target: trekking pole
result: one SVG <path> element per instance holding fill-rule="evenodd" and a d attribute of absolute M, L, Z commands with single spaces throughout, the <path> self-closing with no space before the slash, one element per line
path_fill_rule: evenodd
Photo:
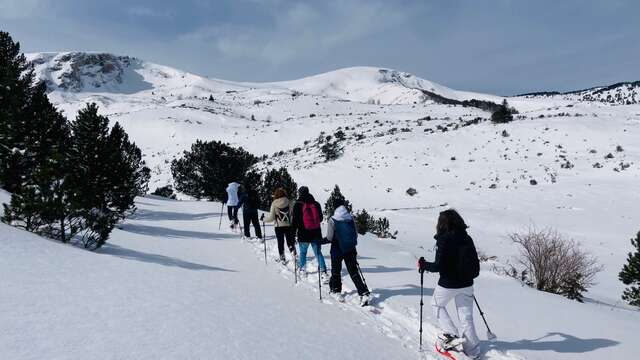
<path fill-rule="evenodd" d="M 365 286 L 368 288 L 368 286 L 366 282 L 365 278 L 359 264 L 360 263 L 356 261 L 356 262 L 358 269 L 359 272 Z"/>
<path fill-rule="evenodd" d="M 262 237 L 264 249 L 264 254 L 265 264 L 267 264 L 267 255 L 266 238 L 266 229 L 264 220 L 262 221 L 263 227 L 263 232 Z"/>
<path fill-rule="evenodd" d="M 322 283 L 321 278 L 320 267 L 320 263 L 319 259 L 321 255 L 320 249 L 320 245 L 319 240 L 317 244 L 318 250 L 316 256 L 316 260 L 318 264 L 318 275 L 319 295 L 319 300 L 322 301 L 321 284 Z"/>
<path fill-rule="evenodd" d="M 297 264 L 298 259 L 297 254 L 298 249 L 295 248 L 295 247 L 298 243 L 297 240 L 294 239 L 294 249 L 295 250 L 294 255 L 294 284 L 297 284 L 297 278 L 298 274 L 297 272 L 297 268 L 298 262 Z"/>
<path fill-rule="evenodd" d="M 482 318 L 487 329 L 487 338 L 489 341 L 493 341 L 498 338 L 497 337 L 490 329 L 488 324 L 484 315 L 484 313 L 480 307 L 475 295 L 473 296 L 474 300 L 474 301 L 479 311 Z"/>
<path fill-rule="evenodd" d="M 221 209 L 219 223 L 219 231 L 221 228 L 221 224 L 223 215 L 224 207 L 225 203 L 221 203 Z"/>
<path fill-rule="evenodd" d="M 318 263 L 318 278 L 319 296 L 319 300 L 322 301 L 321 284 L 321 280 L 320 267 L 319 260 Z"/>
<path fill-rule="evenodd" d="M 419 350 L 422 351 L 422 345 L 423 325 L 423 304 L 424 306 L 423 297 L 423 293 L 424 285 L 423 287 L 424 272 L 421 272 L 420 275 L 420 315 L 419 336 Z"/>

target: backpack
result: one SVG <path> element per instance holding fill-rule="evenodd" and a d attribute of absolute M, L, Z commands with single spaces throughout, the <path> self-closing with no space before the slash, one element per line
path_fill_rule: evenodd
<path fill-rule="evenodd" d="M 276 222 L 279 223 L 290 223 L 290 209 L 288 205 L 286 207 L 282 208 L 280 208 L 276 207 L 275 214 Z"/>
<path fill-rule="evenodd" d="M 314 202 L 309 203 L 303 203 L 302 208 L 302 215 L 303 225 L 306 230 L 311 230 L 320 229 L 321 217 L 319 213 L 318 208 Z"/>
<path fill-rule="evenodd" d="M 470 238 L 462 244 L 459 248 L 458 253 L 458 259 L 457 268 L 460 279 L 470 280 L 474 279 L 478 277 L 480 272 L 480 265 L 479 260 L 476 249 L 474 245 L 472 240 Z"/>
<path fill-rule="evenodd" d="M 338 244 L 340 249 L 343 253 L 347 253 L 353 250 L 357 245 L 357 238 L 358 236 L 353 220 L 344 221 L 340 221 L 333 219 L 334 224 L 335 228 L 335 235 L 337 236 Z"/>

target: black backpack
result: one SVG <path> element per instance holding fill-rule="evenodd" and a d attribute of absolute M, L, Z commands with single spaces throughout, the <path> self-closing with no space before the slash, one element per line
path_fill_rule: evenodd
<path fill-rule="evenodd" d="M 461 279 L 467 280 L 471 280 L 477 278 L 480 272 L 480 264 L 477 252 L 473 242 L 471 238 L 467 238 L 467 240 L 459 247 L 458 252 L 458 260 L 457 267 L 458 273 Z"/>

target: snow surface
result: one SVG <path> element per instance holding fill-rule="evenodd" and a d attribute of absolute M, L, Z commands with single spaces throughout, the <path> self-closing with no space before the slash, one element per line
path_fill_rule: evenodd
<path fill-rule="evenodd" d="M 32 54 L 39 77 L 50 80 L 50 98 L 71 118 L 88 101 L 96 102 L 113 123 L 119 121 L 142 150 L 153 171 L 151 189 L 171 183 L 170 162 L 197 139 L 226 141 L 260 155 L 270 155 L 260 168 L 286 166 L 300 185 L 308 185 L 319 200 L 324 201 L 336 183 L 357 209 L 365 208 L 374 215 L 387 217 L 398 234 L 397 240 L 368 238 L 360 244 L 361 260 L 367 280 L 378 295 L 380 315 L 347 306 L 341 313 L 369 324 L 361 329 L 388 335 L 399 355 L 391 356 L 355 335 L 326 336 L 339 343 L 353 341 L 371 350 L 369 358 L 415 358 L 418 280 L 414 267 L 416 256 L 433 257 L 433 230 L 439 210 L 456 207 L 471 226 L 470 232 L 481 252 L 497 258 L 484 265 L 476 290 L 493 329 L 500 337 L 493 358 L 506 356 L 533 359 L 600 359 L 605 356 L 632 360 L 637 352 L 633 343 L 640 330 L 640 314 L 619 300 L 624 285 L 616 278 L 630 248 L 629 240 L 640 228 L 639 212 L 640 196 L 640 105 L 619 105 L 562 96 L 507 98 L 520 114 L 511 124 L 495 125 L 486 120 L 491 115 L 477 108 L 435 104 L 419 97 L 416 86 L 452 99 L 481 99 L 501 102 L 501 97 L 456 91 L 398 71 L 362 67 L 345 69 L 300 80 L 266 84 L 237 83 L 206 78 L 137 59 L 103 55 L 103 63 L 117 62 L 122 75 L 101 72 L 100 60 L 82 53 Z M 141 210 L 174 213 L 168 220 L 161 215 L 132 219 L 114 234 L 113 245 L 199 264 L 232 269 L 250 268 L 245 284 L 256 278 L 271 287 L 283 279 L 263 280 L 279 270 L 262 271 L 259 250 L 215 230 L 219 205 L 194 202 L 167 202 L 145 198 L 140 200 Z M 533 226 L 554 228 L 581 243 L 605 266 L 583 304 L 523 287 L 515 280 L 498 275 L 490 269 L 514 262 L 517 251 L 506 235 Z M 197 290 L 195 284 L 172 284 L 170 275 L 157 276 L 151 268 L 138 283 L 166 282 L 177 289 L 196 294 L 211 290 L 228 299 L 248 290 L 231 288 L 226 277 L 211 288 Z M 345 131 L 344 156 L 326 164 L 315 142 L 319 136 L 333 135 L 338 129 Z M 54 262 L 51 268 L 68 266 L 56 259 L 26 257 L 27 245 L 2 243 L 16 251 L 8 262 Z M 60 87 L 58 68 L 70 69 L 74 86 Z M 297 287 L 295 293 L 313 303 L 313 284 Z M 33 300 L 27 292 L 19 296 L 9 296 L 14 307 Z M 235 267 L 221 250 L 249 260 Z M 298 336 L 301 325 L 287 317 L 286 327 L 292 327 L 289 336 Z M 93 264 L 96 255 L 70 249 L 81 259 Z M 330 321 L 321 321 L 314 332 L 334 331 Z M 251 343 L 246 349 L 263 353 L 276 350 Z M 151 343 L 146 334 L 135 333 L 127 340 Z M 228 242 L 230 247 L 207 251 L 193 243 L 222 246 Z M 115 287 L 113 291 L 123 297 L 142 296 Z M 47 316 L 27 307 L 35 322 Z M 81 301 L 79 280 L 69 287 Z M 82 266 L 75 266 L 75 277 L 88 277 Z M 62 246 L 32 237 L 31 243 L 44 241 L 51 250 Z M 126 272 L 114 264 L 105 274 Z M 411 186 L 419 191 L 413 198 L 404 192 Z M 327 352 L 334 342 L 316 343 Z M 51 270 L 49 274 L 64 283 L 66 278 Z M 183 214 L 209 214 L 192 220 Z M 106 294 L 104 303 L 121 301 Z M 162 299 L 162 290 L 154 288 L 153 294 Z M 241 315 L 236 322 L 248 321 L 248 315 Z M 436 278 L 429 278 L 428 288 L 432 289 Z M 11 269 L 12 277 L 26 275 Z M 2 225 L 11 235 L 19 232 Z M 149 227 L 162 228 L 148 235 Z M 482 324 L 477 318 L 476 324 L 481 334 Z M 286 306 L 301 306 L 297 300 Z M 430 324 L 428 336 L 436 332 Z M 232 276 L 223 271 L 215 276 Z"/>

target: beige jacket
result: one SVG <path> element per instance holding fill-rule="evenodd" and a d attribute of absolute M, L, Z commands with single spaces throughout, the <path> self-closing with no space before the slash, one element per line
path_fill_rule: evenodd
<path fill-rule="evenodd" d="M 293 207 L 293 203 L 285 197 L 276 199 L 272 202 L 269 213 L 266 216 L 264 222 L 274 222 L 276 227 L 287 227 L 291 226 L 291 220 Z M 284 209 L 288 207 L 288 211 L 285 213 L 281 213 L 281 209 Z"/>

